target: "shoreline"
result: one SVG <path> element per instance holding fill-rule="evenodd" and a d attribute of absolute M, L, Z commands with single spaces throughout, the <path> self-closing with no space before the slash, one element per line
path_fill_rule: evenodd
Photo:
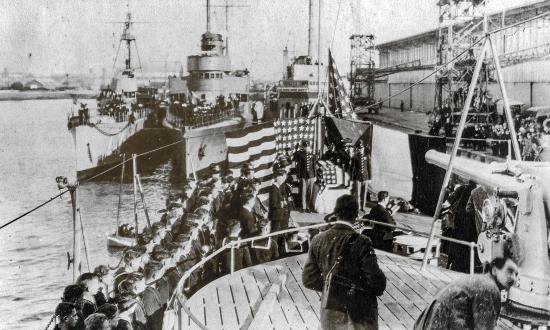
<path fill-rule="evenodd" d="M 74 95 L 78 98 L 93 98 L 97 93 L 94 91 L 82 90 L 60 91 L 27 91 L 5 90 L 0 90 L 0 101 L 15 101 L 38 100 L 63 99 L 72 99 Z"/>

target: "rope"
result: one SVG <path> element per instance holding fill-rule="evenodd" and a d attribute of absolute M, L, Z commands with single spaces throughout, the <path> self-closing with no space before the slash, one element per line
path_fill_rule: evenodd
<path fill-rule="evenodd" d="M 81 227 L 81 233 L 83 241 L 85 253 L 87 264 L 88 271 L 91 272 L 90 265 L 89 256 L 87 248 L 86 240 L 85 235 L 85 230 L 83 224 L 81 212 L 79 207 L 78 211 L 79 215 L 79 219 Z"/>
<path fill-rule="evenodd" d="M 44 330 L 48 330 L 49 328 L 56 318 L 56 314 L 54 313 L 50 319 Z"/>
<path fill-rule="evenodd" d="M 340 12 L 341 4 L 342 0 L 339 0 L 338 6 L 336 19 L 331 40 L 330 47 L 332 49 L 333 44 L 335 36 L 336 31 L 337 29 Z"/>
<path fill-rule="evenodd" d="M 104 135 L 109 136 L 114 136 L 118 135 L 131 125 L 129 121 L 126 126 L 125 126 L 117 132 L 115 133 L 109 133 L 101 129 L 98 124 L 90 124 L 90 126 L 94 128 L 99 132 Z"/>
<path fill-rule="evenodd" d="M 123 154 L 123 159 L 121 173 L 121 179 L 119 189 L 118 207 L 117 210 L 117 226 L 116 230 L 118 235 L 118 227 L 120 216 L 121 205 L 122 195 L 122 188 L 123 184 L 124 172 L 125 166 L 124 168 L 124 163 L 126 159 L 126 154 Z"/>
<path fill-rule="evenodd" d="M 109 265 L 108 266 L 110 270 L 115 270 L 119 268 L 122 263 L 124 259 L 124 255 L 125 251 L 129 249 L 130 248 L 124 248 L 122 251 L 122 255 L 117 265 L 113 267 Z"/>
<path fill-rule="evenodd" d="M 42 207 L 51 202 L 57 198 L 60 197 L 66 193 L 70 191 L 68 189 L 53 197 L 37 206 L 26 212 L 4 224 L 0 226 L 0 230 L 9 225 L 22 218 L 36 210 Z"/>

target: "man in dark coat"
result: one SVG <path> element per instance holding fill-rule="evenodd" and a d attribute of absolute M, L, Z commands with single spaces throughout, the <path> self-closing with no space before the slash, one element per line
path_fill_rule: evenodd
<path fill-rule="evenodd" d="M 348 307 L 346 312 L 327 308 L 321 308 L 321 329 L 378 329 L 378 323 L 377 296 L 383 295 L 386 285 L 386 277 L 379 267 L 371 241 L 368 237 L 355 233 L 352 225 L 358 215 L 358 203 L 352 195 L 344 195 L 338 198 L 334 211 L 337 219 L 332 227 L 328 230 L 319 234 L 313 238 L 302 276 L 302 280 L 305 287 L 318 291 L 323 291 L 325 278 L 334 264 L 353 235 L 357 237 L 353 242 L 348 253 L 343 261 L 347 269 L 353 268 L 354 273 L 359 275 L 359 278 L 354 278 L 357 282 L 358 287 L 362 287 L 365 291 L 360 291 L 362 296 L 356 300 L 356 305 Z M 330 299 L 330 297 L 324 297 L 321 299 Z"/>
<path fill-rule="evenodd" d="M 294 157 L 297 177 L 300 182 L 300 191 L 301 195 L 302 209 L 308 212 L 314 208 L 313 201 L 313 188 L 315 177 L 314 157 L 308 142 L 305 140 L 301 142 L 300 149 L 295 152 Z"/>
<path fill-rule="evenodd" d="M 389 193 L 386 191 L 378 191 L 378 201 L 377 205 L 373 207 L 367 217 L 372 220 L 379 222 L 383 222 L 388 224 L 395 225 L 395 222 L 392 216 L 395 211 L 392 210 L 391 212 L 386 209 L 389 201 Z M 374 225 L 372 231 L 371 237 L 375 248 L 391 252 L 393 247 L 393 234 L 394 228 L 388 226 Z"/>
<path fill-rule="evenodd" d="M 472 191 L 476 186 L 475 182 L 471 181 L 466 184 L 459 184 L 455 186 L 454 190 L 449 197 L 449 201 L 451 205 L 450 209 L 452 214 L 454 225 L 454 229 L 451 237 L 457 239 L 465 241 L 476 242 L 477 238 L 474 215 L 467 212 L 466 207 Z M 448 254 L 449 256 L 449 269 L 465 273 L 469 272 L 469 247 L 459 244 L 451 243 L 450 241 Z"/>
<path fill-rule="evenodd" d="M 350 166 L 350 177 L 353 183 L 353 190 L 362 211 L 363 211 L 366 206 L 366 202 L 368 195 L 368 185 L 369 175 L 368 171 L 369 165 L 369 158 L 368 147 L 364 145 L 362 140 L 355 150 L 351 149 L 352 150 Z"/>
<path fill-rule="evenodd" d="M 251 193 L 247 193 L 241 197 L 245 204 L 240 209 L 239 216 L 240 226 L 241 228 L 239 237 L 246 238 L 267 234 L 264 229 L 268 223 L 263 219 L 259 219 L 253 211 L 253 208 L 256 201 L 256 196 Z M 269 261 L 273 258 L 276 258 L 278 253 L 276 243 L 273 241 L 270 247 L 265 249 L 261 248 L 251 248 L 251 254 L 252 258 L 256 264 L 264 263 Z M 268 238 L 254 243 L 257 245 L 268 246 Z"/>
<path fill-rule="evenodd" d="M 287 178 L 287 173 L 284 169 L 280 168 L 275 170 L 274 175 L 275 177 L 269 193 L 269 202 L 268 219 L 271 225 L 271 232 L 274 232 L 288 229 L 290 214 L 289 206 L 282 192 L 283 185 Z M 283 256 L 285 254 L 284 247 L 284 236 L 279 236 L 277 237 L 273 237 L 277 242 L 279 250 L 279 256 Z"/>
<path fill-rule="evenodd" d="M 470 276 L 464 276 L 441 290 L 436 296 L 433 301 L 422 313 L 414 326 L 414 330 L 435 329 L 495 329 L 501 306 L 501 290 L 509 290 L 517 279 L 518 266 L 511 256 L 505 254 L 505 256 L 495 258 L 487 267 L 487 273 Z"/>
<path fill-rule="evenodd" d="M 271 224 L 271 232 L 283 230 L 288 228 L 290 213 L 287 203 L 282 193 L 282 186 L 286 179 L 287 174 L 284 169 L 277 169 L 274 174 L 275 178 L 274 182 L 271 187 L 269 194 L 269 203 L 268 218 Z"/>

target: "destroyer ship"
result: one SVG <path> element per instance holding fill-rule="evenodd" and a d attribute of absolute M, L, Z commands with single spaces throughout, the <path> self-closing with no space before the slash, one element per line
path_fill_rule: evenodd
<path fill-rule="evenodd" d="M 97 99 L 97 108 L 88 109 L 87 104 L 81 103 L 78 115 L 73 114 L 68 121 L 68 127 L 74 139 L 76 155 L 77 178 L 81 180 L 88 179 L 103 171 L 121 160 L 121 153 L 139 153 L 156 145 L 145 142 L 159 140 L 152 139 L 143 132 L 148 118 L 153 125 L 156 120 L 155 115 L 159 105 L 155 98 L 156 90 L 148 87 L 139 87 L 132 58 L 132 42 L 135 46 L 136 39 L 132 31 L 133 22 L 131 13 L 128 11 L 119 45 L 119 50 L 124 45 L 127 50 L 124 66 L 107 86 L 102 87 Z"/>
<path fill-rule="evenodd" d="M 341 125 L 333 125 L 338 129 L 345 124 L 354 130 L 360 128 L 372 136 L 369 142 L 366 136 L 359 137 L 369 143 L 372 157 L 372 185 L 374 190 L 388 189 L 419 206 L 418 194 L 441 189 L 437 205 L 432 205 L 433 218 L 409 213 L 396 216 L 398 229 L 429 237 L 426 248 L 417 250 L 396 237 L 392 253 L 377 250 L 380 265 L 387 277 L 388 285 L 379 302 L 378 320 L 381 329 L 411 329 L 421 312 L 441 289 L 461 275 L 451 270 L 438 268 L 438 240 L 450 239 L 436 233 L 444 195 L 452 174 L 494 191 L 495 201 L 488 199 L 482 215 L 484 223 L 491 224 L 480 233 L 477 242 L 454 239 L 453 243 L 465 246 L 469 251 L 469 273 L 473 274 L 476 254 L 481 261 L 492 260 L 503 248 L 504 243 L 514 233 L 525 251 L 520 264 L 520 277 L 506 297 L 498 327 L 503 329 L 530 328 L 547 329 L 549 317 L 549 277 L 550 263 L 548 246 L 548 176 L 550 165 L 544 162 L 514 161 L 486 164 L 475 160 L 458 157 L 457 152 L 484 55 L 479 55 L 461 115 L 461 123 L 450 156 L 437 151 L 436 139 L 389 129 L 372 123 L 330 116 Z M 320 316 L 321 295 L 304 287 L 300 278 L 306 258 L 305 253 L 311 230 L 328 226 L 323 215 L 292 212 L 292 216 L 297 226 L 288 230 L 248 238 L 221 236 L 221 242 L 205 241 L 215 229 L 215 220 L 209 216 L 184 218 L 192 224 L 187 230 L 183 263 L 176 270 L 179 280 L 162 311 L 164 315 L 163 329 L 207 329 L 318 328 Z M 203 54 L 188 58 L 189 77 L 171 78 L 170 108 L 164 124 L 182 133 L 184 138 L 185 169 L 194 173 L 207 169 L 209 165 L 225 160 L 226 144 L 223 133 L 245 126 L 248 109 L 235 97 L 236 89 L 223 84 L 210 84 L 210 80 L 223 79 L 230 71 L 216 72 L 223 67 L 223 41 L 220 35 L 210 33 L 208 28 L 202 39 Z M 243 269 L 236 269 L 237 250 L 249 243 L 252 249 L 266 249 L 254 243 L 282 234 L 293 234 L 301 231 L 303 235 L 285 241 L 285 251 L 295 255 Z M 208 273 L 209 265 L 219 265 L 221 256 L 228 265 L 227 275 L 216 279 Z M 195 244 L 207 248 L 200 261 L 191 252 Z M 324 191 L 327 195 L 348 193 L 343 187 L 334 186 Z M 361 219 L 354 229 L 362 233 L 367 224 L 385 224 Z M 433 166 L 445 171 L 445 179 L 436 176 Z M 203 193 L 214 198 L 213 189 L 205 189 Z M 432 204 L 436 204 L 434 196 L 424 196 Z M 413 254 L 424 256 L 421 264 Z M 339 130 L 341 137 L 351 130 Z M 510 111 L 506 106 L 507 119 L 511 118 Z M 512 135 L 515 127 L 509 119 Z M 290 243 L 299 244 L 298 248 L 291 248 Z M 176 223 L 179 216 L 171 218 Z M 421 144 L 419 138 L 427 138 Z"/>
<path fill-rule="evenodd" d="M 211 32 L 210 23 L 210 6 L 207 0 L 207 30 L 201 37 L 201 53 L 187 57 L 187 76 L 169 77 L 169 108 L 164 122 L 166 126 L 180 132 L 184 141 L 177 157 L 181 162 L 177 165 L 183 175 L 204 175 L 212 164 L 223 164 L 227 155 L 227 146 L 225 140 L 225 133 L 241 128 L 253 119 L 250 111 L 249 96 L 249 70 L 232 70 L 230 57 L 222 35 Z"/>

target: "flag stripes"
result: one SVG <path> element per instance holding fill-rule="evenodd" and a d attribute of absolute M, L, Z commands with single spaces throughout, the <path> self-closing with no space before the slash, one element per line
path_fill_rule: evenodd
<path fill-rule="evenodd" d="M 356 118 L 351 102 L 351 100 L 344 86 L 344 82 L 338 71 L 336 64 L 329 49 L 328 85 L 329 107 L 333 114 L 345 117 Z"/>
<path fill-rule="evenodd" d="M 226 132 L 225 134 L 228 150 L 227 154 L 228 168 L 232 173 L 234 177 L 240 176 L 240 169 L 244 163 L 249 163 L 254 170 L 256 179 L 260 180 L 258 198 L 263 201 L 267 199 L 270 185 L 271 185 L 273 173 L 272 167 L 276 154 L 276 148 L 274 123 L 273 121 L 249 126 L 237 131 Z"/>

